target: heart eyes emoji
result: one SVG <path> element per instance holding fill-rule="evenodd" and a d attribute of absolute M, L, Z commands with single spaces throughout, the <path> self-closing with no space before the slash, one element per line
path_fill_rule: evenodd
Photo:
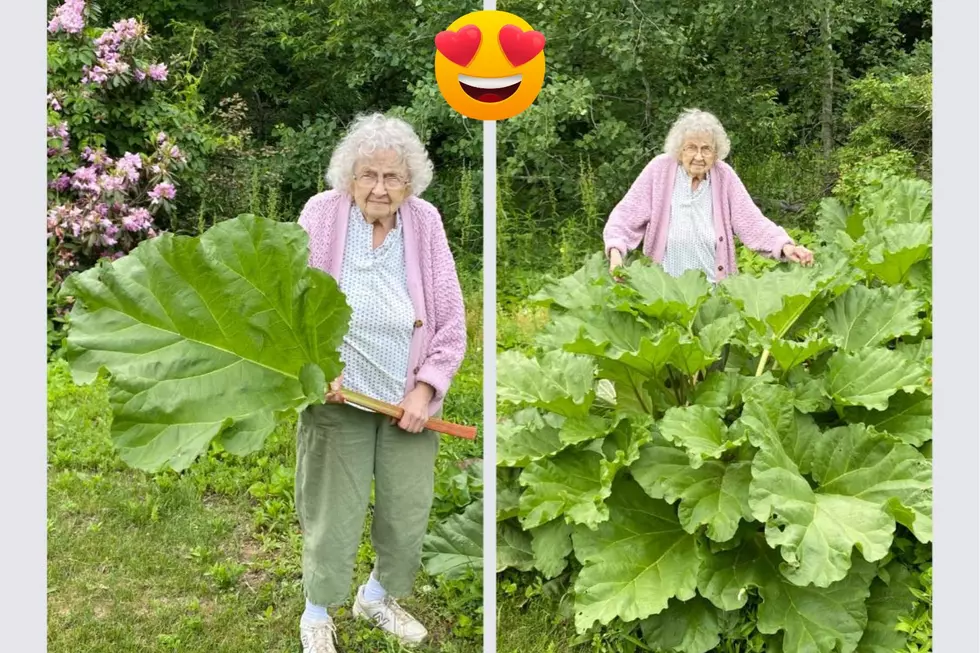
<path fill-rule="evenodd" d="M 518 67 L 531 60 L 543 50 L 545 43 L 545 37 L 539 31 L 523 31 L 517 26 L 508 24 L 502 27 L 499 34 L 499 41 L 503 52 L 513 66 Z"/>
<path fill-rule="evenodd" d="M 478 26 L 466 25 L 455 32 L 447 30 L 439 33 L 435 38 L 435 44 L 438 51 L 455 64 L 465 67 L 469 65 L 475 56 L 483 37 Z M 501 28 L 498 37 L 502 51 L 513 66 L 517 67 L 531 60 L 543 50 L 546 38 L 538 31 L 523 31 L 517 26 L 508 24 Z"/>
<path fill-rule="evenodd" d="M 455 64 L 465 67 L 469 65 L 478 50 L 482 36 L 479 28 L 474 25 L 465 25 L 456 32 L 445 30 L 436 35 L 435 44 L 438 51 Z"/>

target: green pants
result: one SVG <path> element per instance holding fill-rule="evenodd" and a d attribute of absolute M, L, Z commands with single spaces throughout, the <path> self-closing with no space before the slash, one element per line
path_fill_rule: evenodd
<path fill-rule="evenodd" d="M 312 405 L 300 417 L 297 436 L 296 504 L 303 536 L 302 570 L 306 598 L 314 604 L 327 607 L 342 604 L 350 593 L 353 568 L 370 499 L 372 478 L 376 487 L 371 537 L 376 557 L 375 572 L 379 581 L 389 594 L 397 598 L 410 594 L 420 565 L 422 545 L 433 498 L 434 470 L 439 444 L 438 434 L 427 430 L 417 434 L 408 433 L 390 423 L 389 417 L 341 404 Z"/>

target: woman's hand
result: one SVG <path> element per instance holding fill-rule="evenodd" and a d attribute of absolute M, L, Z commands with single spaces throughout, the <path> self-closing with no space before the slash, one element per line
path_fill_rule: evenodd
<path fill-rule="evenodd" d="M 617 268 L 622 266 L 623 262 L 622 256 L 618 249 L 612 248 L 609 252 L 609 270 L 611 274 Z"/>
<path fill-rule="evenodd" d="M 807 267 L 812 265 L 814 258 L 812 252 L 805 247 L 798 245 L 788 244 L 783 247 L 782 253 L 784 257 L 789 260 L 800 264 Z"/>
<path fill-rule="evenodd" d="M 325 398 L 325 402 L 330 403 L 344 403 L 345 399 L 341 391 L 342 387 L 342 374 L 333 381 L 329 383 Z"/>
<path fill-rule="evenodd" d="M 435 392 L 434 388 L 425 383 L 420 382 L 405 397 L 399 405 L 405 410 L 402 417 L 398 422 L 398 427 L 410 433 L 420 433 L 429 417 L 428 411 L 430 403 Z"/>

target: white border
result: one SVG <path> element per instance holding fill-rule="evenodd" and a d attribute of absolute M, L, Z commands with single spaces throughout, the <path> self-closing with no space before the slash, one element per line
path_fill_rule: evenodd
<path fill-rule="evenodd" d="M 46 93 L 46 7 L 44 2 L 13 2 L 4 4 L 4 33 L 0 43 L 0 57 L 8 64 L 0 113 L 4 127 L 4 152 L 0 159 L 3 199 L 3 230 L 4 252 L 0 260 L 0 274 L 4 280 L 0 313 L 3 371 L 0 383 L 0 436 L 3 440 L 4 469 L 0 477 L 0 496 L 5 500 L 0 540 L 0 559 L 4 560 L 3 590 L 0 594 L 0 621 L 3 625 L 3 649 L 27 652 L 46 651 L 47 580 L 46 573 L 46 267 L 45 215 L 46 211 L 45 97 Z"/>
<path fill-rule="evenodd" d="M 938 653 L 980 651 L 980 603 L 977 596 L 980 573 L 978 542 L 980 436 L 978 371 L 980 367 L 978 304 L 980 285 L 978 210 L 980 131 L 978 127 L 978 80 L 980 76 L 978 38 L 980 19 L 977 0 L 935 0 L 933 4 L 934 144 L 933 264 L 934 306 L 934 549 L 934 584 L 933 647 Z"/>
<path fill-rule="evenodd" d="M 496 355 L 497 351 L 496 334 L 496 243 L 497 239 L 496 202 L 496 121 L 483 121 L 483 322 L 483 448 L 484 462 L 483 569 L 483 622 L 484 628 L 483 647 L 484 653 L 494 653 L 496 649 L 496 424 Z M 496 0 L 484 0 L 483 9 L 487 11 L 496 10 Z"/>

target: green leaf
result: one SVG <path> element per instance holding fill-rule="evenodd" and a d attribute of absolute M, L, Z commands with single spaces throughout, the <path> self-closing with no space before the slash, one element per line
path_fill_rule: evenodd
<path fill-rule="evenodd" d="M 722 418 L 722 413 L 717 409 L 696 405 L 670 408 L 658 424 L 659 430 L 665 440 L 685 450 L 689 457 L 690 465 L 695 468 L 700 467 L 706 459 L 718 459 L 726 452 L 738 447 L 744 442 L 744 438 L 732 436 Z"/>
<path fill-rule="evenodd" d="M 752 520 L 751 510 L 748 502 L 751 477 L 751 456 L 741 455 L 732 462 L 707 461 L 697 468 L 691 468 L 687 453 L 664 442 L 656 442 L 642 447 L 639 458 L 630 468 L 630 473 L 640 486 L 654 499 L 663 499 L 672 504 L 679 500 L 678 511 L 679 521 L 686 532 L 694 534 L 701 525 L 707 526 L 707 536 L 712 540 L 723 542 L 733 538 L 741 520 Z"/>
<path fill-rule="evenodd" d="M 633 265 L 628 267 L 628 284 L 636 293 L 636 297 L 631 299 L 630 306 L 645 315 L 668 322 L 675 322 L 686 327 L 692 324 L 702 303 L 711 295 L 712 285 L 701 271 L 689 270 L 679 277 L 672 277 L 658 265 Z"/>
<path fill-rule="evenodd" d="M 758 610 L 758 630 L 766 634 L 783 633 L 782 644 L 784 653 L 832 653 L 838 651 L 849 653 L 854 651 L 863 634 L 867 621 L 866 601 L 875 571 L 874 565 L 860 560 L 856 561 L 852 570 L 845 578 L 825 588 L 811 586 L 801 587 L 785 581 L 778 571 L 779 555 L 769 550 L 761 560 L 765 562 L 764 580 L 759 590 L 762 601 Z"/>
<path fill-rule="evenodd" d="M 723 346 L 737 340 L 741 330 L 745 323 L 741 316 L 737 313 L 724 316 L 707 324 L 698 331 L 698 338 L 702 349 L 714 360 L 720 357 Z"/>
<path fill-rule="evenodd" d="M 798 266 L 788 271 L 778 270 L 769 272 L 759 276 L 745 275 L 734 275 L 723 280 L 721 284 L 732 301 L 742 309 L 745 319 L 760 333 L 765 333 L 769 328 L 778 337 L 784 336 L 823 291 L 832 287 L 837 280 L 838 268 L 809 269 Z"/>
<path fill-rule="evenodd" d="M 920 322 L 916 313 L 923 307 L 917 293 L 901 286 L 876 288 L 872 289 L 862 285 L 852 287 L 833 302 L 824 316 L 838 346 L 847 351 L 854 351 L 878 345 L 886 341 L 905 335 L 915 335 L 920 330 Z"/>
<path fill-rule="evenodd" d="M 858 424 L 833 429 L 820 435 L 809 452 L 811 474 L 819 486 L 813 490 L 780 442 L 771 440 L 761 447 L 753 462 L 749 502 L 756 520 L 767 521 L 766 538 L 770 546 L 780 549 L 784 562 L 780 570 L 793 584 L 826 587 L 846 576 L 852 564 L 852 549 L 856 546 L 867 561 L 878 561 L 887 554 L 893 538 L 895 517 L 889 506 L 894 502 L 911 513 L 901 516 L 927 540 L 931 535 L 931 517 L 928 506 L 931 478 L 931 466 L 914 448 L 874 435 Z"/>
<path fill-rule="evenodd" d="M 479 572 L 483 567 L 483 531 L 482 527 L 483 513 L 483 501 L 480 499 L 468 504 L 464 512 L 452 515 L 435 525 L 425 536 L 423 544 L 422 559 L 426 572 L 432 576 L 441 576 L 448 579 L 460 578 L 469 570 Z"/>
<path fill-rule="evenodd" d="M 879 241 L 870 250 L 866 261 L 859 262 L 860 267 L 874 274 L 888 285 L 897 285 L 904 282 L 911 268 L 917 263 L 927 258 L 931 250 L 932 232 L 931 223 L 902 223 L 888 227 L 881 233 Z"/>
<path fill-rule="evenodd" d="M 892 396 L 885 411 L 850 408 L 845 412 L 850 423 L 863 423 L 915 447 L 919 447 L 932 438 L 932 398 L 922 393 L 909 394 L 900 392 Z"/>
<path fill-rule="evenodd" d="M 746 605 L 749 590 L 764 586 L 770 571 L 766 558 L 772 552 L 760 535 L 754 535 L 749 537 L 737 547 L 718 553 L 706 556 L 698 575 L 698 592 L 721 610 L 738 610 Z"/>
<path fill-rule="evenodd" d="M 326 379 L 337 378 L 342 368 L 338 352 L 351 312 L 332 277 L 308 266 L 307 234 L 299 225 L 243 216 L 216 225 L 199 237 L 164 235 L 143 242 L 128 255 L 67 279 L 62 292 L 75 297 L 67 355 L 75 380 L 88 383 L 104 367 L 111 373 L 110 398 L 113 411 L 112 437 L 126 463 L 143 470 L 185 469 L 216 439 L 230 452 L 242 455 L 259 449 L 275 427 L 279 415 L 323 399 Z"/>
<path fill-rule="evenodd" d="M 614 470 L 601 454 L 591 451 L 565 450 L 552 458 L 535 462 L 528 466 L 521 475 L 520 482 L 526 489 L 520 498 L 520 514 L 522 526 L 528 529 L 543 525 L 561 515 L 565 515 L 568 521 L 594 528 L 601 522 L 608 519 L 608 509 L 604 501 L 610 494 Z"/>
<path fill-rule="evenodd" d="M 861 425 L 852 424 L 825 432 L 815 447 L 811 474 L 819 484 L 819 493 L 846 496 L 877 506 L 900 505 L 903 509 L 897 520 L 911 530 L 920 541 L 927 542 L 932 539 L 932 465 L 918 450 L 911 446 L 896 442 L 869 431 Z"/>
<path fill-rule="evenodd" d="M 696 595 L 693 599 L 683 602 L 671 600 L 667 609 L 642 621 L 641 626 L 645 642 L 655 651 L 685 653 L 709 653 L 720 643 L 720 636 L 724 629 L 723 621 L 726 615 L 704 599 Z"/>
<path fill-rule="evenodd" d="M 532 462 L 548 457 L 563 449 L 566 445 L 559 436 L 563 418 L 547 413 L 542 414 L 535 407 L 518 411 L 512 416 L 502 420 L 498 427 L 497 448 L 498 465 L 513 467 L 525 467 Z"/>
<path fill-rule="evenodd" d="M 869 409 L 886 410 L 890 397 L 900 390 L 911 393 L 924 387 L 929 374 L 926 368 L 894 350 L 878 348 L 849 352 L 838 351 L 829 360 L 827 378 L 827 393 L 838 406 L 862 406 Z"/>
<path fill-rule="evenodd" d="M 777 339 L 770 343 L 770 352 L 773 358 L 782 370 L 787 371 L 813 358 L 834 346 L 832 341 L 824 337 L 814 336 L 801 342 Z"/>
<path fill-rule="evenodd" d="M 567 566 L 567 557 L 572 551 L 572 527 L 561 519 L 556 519 L 532 530 L 532 550 L 534 554 L 536 568 L 548 579 L 558 576 Z"/>
<path fill-rule="evenodd" d="M 870 587 L 870 597 L 867 602 L 868 621 L 861 639 L 855 653 L 894 653 L 903 649 L 906 642 L 906 635 L 895 629 L 900 617 L 911 614 L 915 601 L 910 589 L 911 583 L 911 573 L 896 561 L 886 567 L 888 582 L 877 576 Z"/>
<path fill-rule="evenodd" d="M 575 315 L 562 315 L 547 327 L 539 342 L 546 346 L 559 346 L 567 352 L 605 358 L 628 366 L 647 376 L 653 375 L 667 363 L 680 338 L 680 331 L 675 327 L 668 327 L 655 332 L 651 326 L 634 315 L 609 311 L 586 318 Z"/>
<path fill-rule="evenodd" d="M 602 253 L 597 253 L 590 258 L 584 266 L 571 275 L 549 283 L 540 291 L 531 297 L 531 301 L 547 306 L 554 305 L 567 309 L 587 309 L 606 306 L 611 281 L 609 277 L 607 264 Z"/>
<path fill-rule="evenodd" d="M 516 351 L 505 351 L 498 357 L 498 381 L 497 390 L 500 400 L 511 403 L 532 405 L 568 417 L 587 415 L 595 395 L 593 387 L 595 367 L 591 359 L 561 351 L 549 351 L 539 360 L 527 357 Z"/>
<path fill-rule="evenodd" d="M 617 618 L 626 622 L 656 614 L 667 608 L 669 599 L 674 598 L 684 601 L 694 598 L 698 572 L 703 554 L 696 537 L 683 531 L 670 505 L 650 498 L 631 478 L 618 478 L 608 504 L 611 518 L 594 531 L 578 527 L 573 533 L 574 551 L 583 567 L 575 583 L 576 601 L 576 628 L 583 633 L 596 621 L 604 625 Z"/>
<path fill-rule="evenodd" d="M 534 556 L 532 548 L 532 537 L 530 533 L 524 530 L 512 520 L 498 522 L 498 532 L 496 557 L 497 563 L 496 568 L 498 572 L 511 568 L 526 572 L 534 570 Z"/>

